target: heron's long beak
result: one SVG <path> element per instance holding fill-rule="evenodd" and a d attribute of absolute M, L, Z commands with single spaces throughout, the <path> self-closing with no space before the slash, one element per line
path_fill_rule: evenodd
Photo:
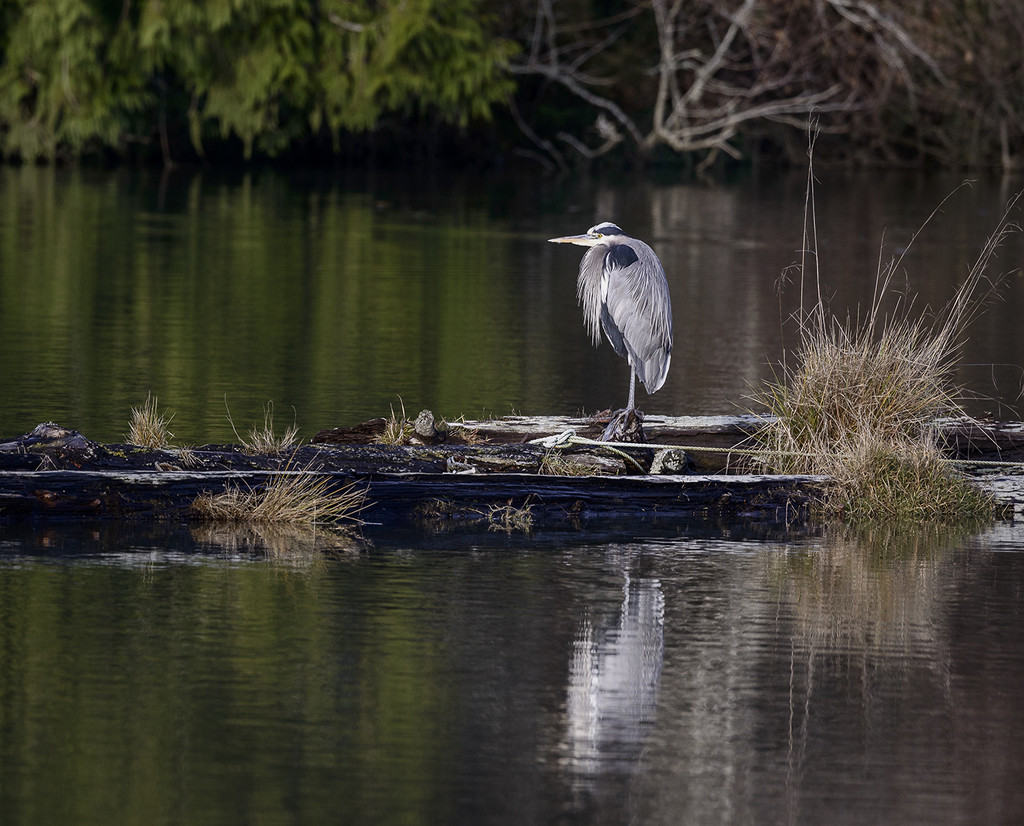
<path fill-rule="evenodd" d="M 547 240 L 552 243 L 568 243 L 585 246 L 593 246 L 600 242 L 602 237 L 595 234 L 583 234 L 579 235 L 565 236 Z"/>

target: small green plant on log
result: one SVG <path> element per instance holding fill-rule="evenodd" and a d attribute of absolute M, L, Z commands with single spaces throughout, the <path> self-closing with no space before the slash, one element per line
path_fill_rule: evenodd
<path fill-rule="evenodd" d="M 832 513 L 858 519 L 928 522 L 954 522 L 992 517 L 997 505 L 990 495 L 950 466 L 933 438 L 923 432 L 917 441 L 907 438 L 886 442 L 873 435 L 862 435 L 863 445 L 848 444 L 843 446 L 849 453 L 842 457 L 842 466 L 835 466 L 834 473 L 838 483 L 827 499 L 827 508 Z"/>
<path fill-rule="evenodd" d="M 127 443 L 155 450 L 168 447 L 173 434 L 168 429 L 174 414 L 167 415 L 161 414 L 158 408 L 158 398 L 147 392 L 146 402 L 141 406 L 132 408 L 129 426 L 129 431 L 124 437 Z"/>
<path fill-rule="evenodd" d="M 328 476 L 318 475 L 306 469 L 299 471 L 282 471 L 271 476 L 266 485 L 259 487 L 229 485 L 219 493 L 204 491 L 192 504 L 192 514 L 200 519 L 221 522 L 268 524 L 273 523 L 308 525 L 329 523 L 355 526 L 363 524 L 359 514 L 368 507 L 365 488 L 357 488 L 353 482 L 336 490 Z"/>
<path fill-rule="evenodd" d="M 999 245 L 1015 228 L 1008 220 L 1014 197 L 956 295 L 939 313 L 912 315 L 913 299 L 892 290 L 892 281 L 903 260 L 902 254 L 877 272 L 873 299 L 865 318 L 841 320 L 829 311 L 816 267 L 816 298 L 807 311 L 803 308 L 804 266 L 800 268 L 801 308 L 797 316 L 799 339 L 794 366 L 783 365 L 781 374 L 753 397 L 768 410 L 764 425 L 755 438 L 764 453 L 762 461 L 771 472 L 822 474 L 834 480 L 823 504 L 827 514 L 855 518 L 903 518 L 948 521 L 994 514 L 994 500 L 956 471 L 943 456 L 933 424 L 938 417 L 962 415 L 963 391 L 952 380 L 967 328 L 994 295 L 1000 279 L 991 280 L 984 275 Z M 813 185 L 808 180 L 808 204 L 813 204 Z M 814 249 L 806 231 L 804 249 Z"/>

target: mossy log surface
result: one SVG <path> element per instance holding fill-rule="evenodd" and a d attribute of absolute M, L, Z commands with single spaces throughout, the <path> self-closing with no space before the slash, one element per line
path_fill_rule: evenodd
<path fill-rule="evenodd" d="M 311 442 L 274 455 L 251 455 L 237 445 L 209 445 L 197 448 L 152 450 L 121 444 L 102 445 L 52 422 L 0 444 L 0 519 L 48 518 L 187 518 L 194 499 L 204 491 L 218 492 L 231 485 L 257 489 L 281 473 L 321 474 L 339 488 L 350 483 L 366 486 L 369 508 L 361 515 L 369 522 L 435 524 L 477 519 L 497 508 L 528 508 L 533 524 L 584 525 L 593 520 L 674 520 L 719 519 L 794 524 L 806 521 L 811 505 L 828 481 L 819 477 L 755 474 L 727 453 L 743 444 L 757 424 L 753 417 L 649 417 L 644 422 L 647 445 L 716 448 L 686 452 L 688 471 L 679 473 L 681 459 L 663 464 L 669 471 L 656 475 L 637 471 L 661 460 L 658 448 L 615 444 L 612 449 L 586 445 L 553 450 L 528 440 L 573 430 L 581 436 L 594 437 L 604 428 L 601 419 L 518 417 L 421 429 L 412 444 L 397 446 L 375 443 L 384 420 L 319 432 Z M 973 460 L 1024 461 L 1024 426 L 1014 422 L 989 426 L 953 421 L 942 425 L 950 455 Z M 1002 473 L 985 481 L 1006 501 L 1024 504 L 1024 479 Z M 556 454 L 558 465 L 546 464 Z"/>

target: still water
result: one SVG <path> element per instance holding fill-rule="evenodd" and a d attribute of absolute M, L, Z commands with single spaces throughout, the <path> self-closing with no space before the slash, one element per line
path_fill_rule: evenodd
<path fill-rule="evenodd" d="M 241 532 L 182 524 L 0 524 L 0 824 L 585 823 L 1017 823 L 1024 808 L 1024 525 L 790 532 L 782 525 L 603 525 L 600 532 L 402 533 L 374 525 L 356 540 L 320 532 Z M 674 301 L 676 348 L 668 384 L 640 404 L 651 413 L 734 413 L 794 341 L 786 320 L 800 300 L 782 274 L 800 258 L 804 177 L 765 173 L 713 186 L 653 178 L 609 181 L 253 172 L 236 176 L 0 168 L 0 439 L 52 419 L 103 442 L 122 438 L 131 408 L 156 393 L 180 444 L 225 441 L 257 422 L 272 399 L 279 430 L 294 420 L 304 436 L 406 407 L 448 416 L 593 411 L 624 400 L 628 375 L 608 347 L 590 348 L 573 294 L 579 252 L 543 242 L 611 218 L 652 243 L 666 264 Z M 878 260 L 902 251 L 957 178 L 819 176 L 818 245 L 824 289 L 841 313 L 868 302 Z M 905 254 L 899 278 L 922 309 L 948 301 L 1020 181 L 983 181 L 954 195 Z M 992 274 L 1010 273 L 1001 297 L 972 329 L 957 377 L 974 395 L 972 410 L 1016 417 L 1024 362 L 1022 247 L 1019 236 L 1003 247 Z"/>
<path fill-rule="evenodd" d="M 626 231 L 651 242 L 665 263 L 673 298 L 675 337 L 672 368 L 665 388 L 640 403 L 651 414 L 735 413 L 795 340 L 785 321 L 800 300 L 791 266 L 800 260 L 805 188 L 802 174 L 763 176 L 715 186 L 646 180 L 561 182 L 525 177 L 486 180 L 257 172 L 240 175 L 108 173 L 23 167 L 0 170 L 0 436 L 15 435 L 49 419 L 103 442 L 121 440 L 131 412 L 151 391 L 175 416 L 172 429 L 180 443 L 234 440 L 228 410 L 240 433 L 262 418 L 263 406 L 272 400 L 278 425 L 295 423 L 306 438 L 321 429 L 362 421 L 404 407 L 413 415 L 425 407 L 444 417 L 591 412 L 624 403 L 629 373 L 607 344 L 595 350 L 586 335 L 574 293 L 580 248 L 545 243 L 549 237 L 583 231 L 600 219 L 617 219 Z M 869 302 L 878 262 L 900 252 L 959 179 L 897 175 L 822 178 L 816 195 L 822 289 L 842 316 Z M 1014 181 L 980 182 L 955 194 L 907 252 L 895 284 L 917 296 L 917 306 L 937 308 L 948 302 L 995 225 Z M 975 408 L 1009 416 L 1022 391 L 1024 356 L 1024 243 L 1019 235 L 1003 248 L 991 274 L 1012 273 L 1001 297 L 972 329 L 958 378 L 980 399 Z"/>
<path fill-rule="evenodd" d="M 325 547 L 280 536 L 260 551 L 225 537 L 167 527 L 156 533 L 108 528 L 4 531 L 0 554 L 0 821 L 13 824 L 452 823 L 708 823 L 1018 824 L 1024 801 L 1024 718 L 1019 707 L 1024 668 L 1024 529 L 1002 526 L 978 532 L 844 533 L 781 540 L 709 535 L 680 526 L 669 535 L 608 541 L 570 535 L 449 537 L 416 542 L 380 534 L 362 548 Z"/>

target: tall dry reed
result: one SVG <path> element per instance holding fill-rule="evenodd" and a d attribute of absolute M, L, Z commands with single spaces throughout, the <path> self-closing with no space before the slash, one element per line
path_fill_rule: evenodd
<path fill-rule="evenodd" d="M 941 453 L 934 424 L 939 417 L 962 415 L 963 390 L 955 383 L 953 373 L 971 324 L 996 293 L 1001 280 L 987 275 L 995 253 L 1008 234 L 1018 229 L 1008 220 L 1019 196 L 1012 199 L 956 294 L 938 313 L 916 309 L 913 297 L 893 289 L 893 278 L 902 266 L 906 251 L 877 270 L 872 301 L 864 315 L 837 317 L 828 306 L 818 266 L 808 275 L 805 260 L 800 267 L 801 306 L 797 313 L 799 344 L 772 380 L 754 394 L 754 400 L 768 411 L 756 440 L 766 468 L 772 472 L 822 474 L 834 480 L 823 506 L 827 513 L 853 517 L 891 517 L 923 520 L 973 517 L 993 511 L 993 501 L 953 469 Z M 809 174 L 804 249 L 816 250 L 813 198 L 813 175 Z M 805 289 L 813 298 L 804 304 Z"/>

